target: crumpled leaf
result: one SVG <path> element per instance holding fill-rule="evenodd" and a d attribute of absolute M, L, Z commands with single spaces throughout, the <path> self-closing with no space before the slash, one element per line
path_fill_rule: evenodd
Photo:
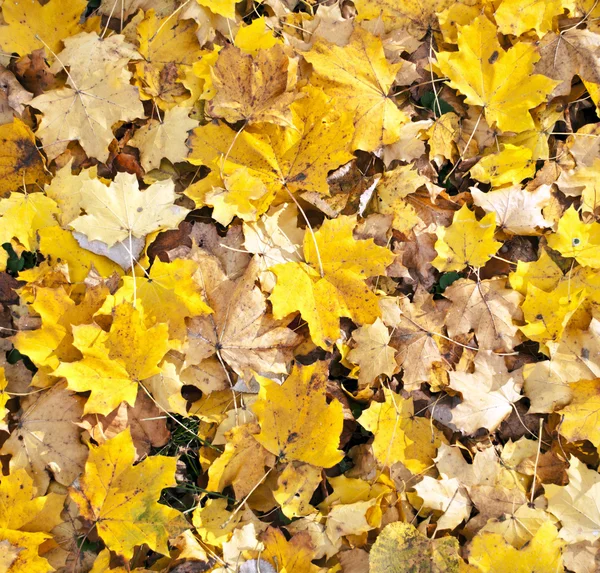
<path fill-rule="evenodd" d="M 115 410 L 107 416 L 95 414 L 89 414 L 83 417 L 79 425 L 86 430 L 95 442 L 100 445 L 129 428 L 136 453 L 136 461 L 150 454 L 151 448 L 159 448 L 168 442 L 171 435 L 167 428 L 165 419 L 161 411 L 144 391 L 140 389 L 133 408 L 124 402 Z"/>
<path fill-rule="evenodd" d="M 551 32 L 543 36 L 540 41 L 539 52 L 541 56 L 535 67 L 535 71 L 548 77 L 558 80 L 558 84 L 553 93 L 557 95 L 565 95 L 571 91 L 571 81 L 574 75 L 579 76 L 584 82 L 600 83 L 600 66 L 595 55 L 600 45 L 600 37 L 596 31 L 574 28 L 561 30 L 560 34 Z"/>
<path fill-rule="evenodd" d="M 227 441 L 223 453 L 211 465 L 208 471 L 208 489 L 212 491 L 221 491 L 229 485 L 233 486 L 236 496 L 240 499 L 244 499 L 258 483 L 262 481 L 266 472 L 265 468 L 274 465 L 275 457 L 270 453 L 257 441 L 256 436 L 260 431 L 258 424 L 251 423 L 236 426 L 231 429 L 227 435 Z"/>
<path fill-rule="evenodd" d="M 598 472 L 589 469 L 575 457 L 571 457 L 567 472 L 569 479 L 569 484 L 563 487 L 549 484 L 544 486 L 545 495 L 548 500 L 548 511 L 557 517 L 561 522 L 560 537 L 568 543 L 573 543 L 581 541 L 596 541 L 600 536 L 600 512 L 597 508 L 595 501 L 600 484 L 600 479 Z"/>
<path fill-rule="evenodd" d="M 460 278 L 444 291 L 444 297 L 453 302 L 447 314 L 446 323 L 448 334 L 451 338 L 474 331 L 480 349 L 510 352 L 520 341 L 519 327 L 515 322 L 522 320 L 522 313 L 519 307 L 524 298 L 518 292 L 505 288 L 507 282 L 502 277 L 478 282 Z"/>
<path fill-rule="evenodd" d="M 137 25 L 137 40 L 139 44 L 139 52 L 144 59 L 135 65 L 136 84 L 139 88 L 142 99 L 152 99 L 160 109 L 166 110 L 185 102 L 191 95 L 184 82 L 187 76 L 192 76 L 192 65 L 199 59 L 202 53 L 196 34 L 198 26 L 194 19 L 172 19 L 172 11 L 162 19 L 158 16 L 152 5 L 146 10 L 143 18 Z"/>
<path fill-rule="evenodd" d="M 259 277 L 263 291 L 271 292 L 276 283 L 276 277 L 269 269 L 277 264 L 289 262 L 299 262 L 302 257 L 302 245 L 305 231 L 297 226 L 298 212 L 294 206 L 286 203 L 278 207 L 273 208 L 256 222 L 245 223 L 243 227 L 244 235 L 244 247 L 251 253 L 258 255 L 260 268 Z"/>
<path fill-rule="evenodd" d="M 402 0 L 357 0 L 356 5 L 360 20 L 366 19 L 371 20 L 381 18 L 386 31 L 399 28 L 420 39 L 428 30 L 437 25 L 437 15 L 454 2 L 450 0 L 436 0 L 432 2 L 421 0 L 411 0 L 407 2 Z"/>
<path fill-rule="evenodd" d="M 389 344 L 391 336 L 387 328 L 379 317 L 373 324 L 358 328 L 352 335 L 356 345 L 346 356 L 347 360 L 359 366 L 359 384 L 365 385 L 375 381 L 377 377 L 383 374 L 390 378 L 398 368 L 395 358 L 395 350 Z"/>
<path fill-rule="evenodd" d="M 410 391 L 418 388 L 421 383 L 430 381 L 434 365 L 443 363 L 444 359 L 441 352 L 439 335 L 443 329 L 445 314 L 444 310 L 437 305 L 430 294 L 418 289 L 411 302 L 406 298 L 399 298 L 397 305 L 389 299 L 382 299 L 380 303 L 384 322 L 393 329 L 391 344 L 397 350 L 396 361 L 404 369 L 402 378 L 405 390 Z"/>
<path fill-rule="evenodd" d="M 457 478 L 443 479 L 437 480 L 428 476 L 424 476 L 422 480 L 413 487 L 423 502 L 424 507 L 441 512 L 441 514 L 436 523 L 438 529 L 442 530 L 446 529 L 453 530 L 464 520 L 468 520 L 472 507 L 471 503 L 466 491 Z"/>
<path fill-rule="evenodd" d="M 129 141 L 130 145 L 139 148 L 142 166 L 147 171 L 160 167 L 161 158 L 166 158 L 172 163 L 180 162 L 186 160 L 189 150 L 185 143 L 189 132 L 198 126 L 198 121 L 190 118 L 188 108 L 176 107 L 165 111 L 161 120 L 151 118 L 147 124 L 141 127 Z"/>

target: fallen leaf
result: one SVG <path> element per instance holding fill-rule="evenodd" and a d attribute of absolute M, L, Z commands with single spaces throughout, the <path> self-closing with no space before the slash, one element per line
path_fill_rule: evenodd
<path fill-rule="evenodd" d="M 442 436 L 426 418 L 414 416 L 413 399 L 405 399 L 384 388 L 385 403 L 374 402 L 363 412 L 358 421 L 363 427 L 374 434 L 373 449 L 376 458 L 383 467 L 389 467 L 397 462 L 401 462 L 414 474 L 421 472 L 431 465 L 437 449 L 442 442 Z"/>
<path fill-rule="evenodd" d="M 449 372 L 449 387 L 461 393 L 462 402 L 452 409 L 452 424 L 462 432 L 468 434 L 472 434 L 480 428 L 485 428 L 491 431 L 495 430 L 506 417 L 512 412 L 513 404 L 522 397 L 520 393 L 523 381 L 522 372 L 518 371 L 508 372 L 503 357 L 495 355 L 490 351 L 479 350 L 475 359 L 474 368 L 474 373 L 454 372 Z"/>
<path fill-rule="evenodd" d="M 304 234 L 304 262 L 293 262 L 277 265 L 271 268 L 277 278 L 277 283 L 269 299 L 273 305 L 274 316 L 280 319 L 298 310 L 307 322 L 314 342 L 323 348 L 329 348 L 339 336 L 339 318 L 345 316 L 354 319 L 358 324 L 371 323 L 380 315 L 376 296 L 363 281 L 368 277 L 384 273 L 386 266 L 392 262 L 393 256 L 389 251 L 376 245 L 373 240 L 355 241 L 351 233 L 357 222 L 354 218 L 341 216 L 334 220 L 326 220 L 319 230 L 312 234 Z M 297 294 L 295 299 L 289 296 L 290 291 Z"/>
<path fill-rule="evenodd" d="M 397 107 L 393 100 L 388 97 L 390 89 L 402 64 L 389 64 L 386 59 L 381 41 L 358 26 L 354 31 L 347 46 L 342 47 L 319 40 L 313 45 L 311 50 L 303 54 L 305 59 L 311 64 L 317 76 L 315 83 L 323 88 L 326 93 L 333 96 L 343 110 L 352 114 L 355 118 L 354 124 L 356 130 L 353 141 L 353 148 L 373 151 L 384 145 L 392 144 L 400 138 L 398 127 L 409 121 L 409 117 Z"/>
<path fill-rule="evenodd" d="M 136 546 L 147 544 L 153 551 L 168 555 L 167 541 L 188 527 L 185 520 L 179 512 L 157 502 L 162 490 L 176 484 L 174 479 L 176 460 L 162 456 L 151 456 L 134 467 L 135 450 L 129 429 L 127 429 L 98 447 L 92 446 L 83 477 L 68 493 L 84 518 L 95 524 L 98 535 L 110 550 L 128 559 L 132 558 Z"/>
<path fill-rule="evenodd" d="M 453 88 L 466 96 L 466 103 L 483 107 L 482 112 L 490 125 L 495 122 L 500 130 L 518 132 L 534 128 L 534 123 L 529 111 L 544 101 L 558 83 L 540 74 L 534 74 L 534 65 L 539 58 L 534 45 L 519 42 L 506 52 L 497 39 L 497 31 L 495 25 L 483 15 L 468 24 L 458 27 L 458 52 L 438 52 L 436 56 L 438 65 L 442 73 L 449 77 Z"/>
<path fill-rule="evenodd" d="M 321 361 L 309 366 L 295 366 L 291 374 L 282 385 L 263 377 L 259 378 L 260 385 L 259 397 L 252 407 L 262 431 L 255 438 L 261 444 L 281 461 L 302 461 L 318 467 L 330 468 L 342 460 L 343 454 L 338 448 L 343 422 L 342 404 L 335 400 L 326 404 L 326 364 Z"/>

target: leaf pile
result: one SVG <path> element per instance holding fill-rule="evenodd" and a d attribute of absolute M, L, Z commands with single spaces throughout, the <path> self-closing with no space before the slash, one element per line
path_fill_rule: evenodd
<path fill-rule="evenodd" d="M 600 569 L 600 29 L 600 6 L 591 0 L 242 0 L 2 0 L 0 7 L 0 571 L 15 573 L 134 571 L 246 573 L 531 572 L 589 573 Z"/>

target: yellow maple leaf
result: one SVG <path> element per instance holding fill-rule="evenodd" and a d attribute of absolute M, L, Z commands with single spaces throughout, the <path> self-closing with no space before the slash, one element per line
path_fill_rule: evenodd
<path fill-rule="evenodd" d="M 529 573 L 536 571 L 559 572 L 563 570 L 562 559 L 562 549 L 565 543 L 560 539 L 555 525 L 550 522 L 546 522 L 539 529 L 528 545 L 519 550 L 508 544 L 500 534 L 483 532 L 475 536 L 470 546 L 468 558 L 469 564 L 482 573 L 502 573 L 509 570 L 515 573 Z"/>
<path fill-rule="evenodd" d="M 474 166 L 470 170 L 472 177 L 484 183 L 489 183 L 494 187 L 500 187 L 509 183 L 515 185 L 528 178 L 532 177 L 535 173 L 535 163 L 532 159 L 532 151 L 525 147 L 521 147 L 507 143 L 500 145 L 500 151 L 486 155 Z"/>
<path fill-rule="evenodd" d="M 79 357 L 79 353 L 73 346 L 72 330 L 78 325 L 89 323 L 93 315 L 101 305 L 108 291 L 101 287 L 97 289 L 90 289 L 77 305 L 62 285 L 56 288 L 37 287 L 34 290 L 34 298 L 31 303 L 31 309 L 41 316 L 42 324 L 39 329 L 21 331 L 16 333 L 13 340 L 14 345 L 24 354 L 28 356 L 38 368 L 47 367 L 51 369 L 57 368 L 61 361 L 70 361 L 75 360 Z"/>
<path fill-rule="evenodd" d="M 295 365 L 290 375 L 282 385 L 263 377 L 258 377 L 261 386 L 258 399 L 252 407 L 262 431 L 255 436 L 256 440 L 282 461 L 302 461 L 318 467 L 330 468 L 342 460 L 343 454 L 338 448 L 343 422 L 342 404 L 336 400 L 327 405 L 326 398 L 327 366 L 325 362 L 317 362 L 309 366 Z"/>
<path fill-rule="evenodd" d="M 140 150 L 141 162 L 144 170 L 148 171 L 160 167 L 161 158 L 166 158 L 172 163 L 185 161 L 189 150 L 185 144 L 189 131 L 198 126 L 198 121 L 189 117 L 190 108 L 180 107 L 175 107 L 166 111 L 161 120 L 155 119 L 150 119 L 147 124 L 141 127 L 128 142 L 129 145 L 136 147 Z"/>
<path fill-rule="evenodd" d="M 107 415 L 124 401 L 133 407 L 137 395 L 139 382 L 161 372 L 157 365 L 169 349 L 168 336 L 168 327 L 164 322 L 147 329 L 144 323 L 143 311 L 126 302 L 115 308 L 113 323 L 108 334 L 96 325 L 84 325 L 73 329 L 75 347 L 81 351 L 83 358 L 76 362 L 62 362 L 52 374 L 66 377 L 69 388 L 78 392 L 91 392 L 84 409 L 84 414 L 95 413 Z"/>
<path fill-rule="evenodd" d="M 489 213 L 479 221 L 475 218 L 475 213 L 469 210 L 465 203 L 454 215 L 452 224 L 448 227 L 437 227 L 436 232 L 438 239 L 434 245 L 438 255 L 431 263 L 434 267 L 443 272 L 460 271 L 468 265 L 475 267 L 482 267 L 498 250 L 503 244 L 494 240 L 495 226 L 495 212 Z"/>
<path fill-rule="evenodd" d="M 233 532 L 240 520 L 241 516 L 232 514 L 227 508 L 228 500 L 223 498 L 209 499 L 204 506 L 198 506 L 193 513 L 192 517 L 192 521 L 203 541 L 211 546 L 222 547 L 223 543 L 229 540 Z"/>
<path fill-rule="evenodd" d="M 131 74 L 125 67 L 126 62 L 118 61 L 109 63 L 80 78 L 75 82 L 72 75 L 67 80 L 67 86 L 44 93 L 31 100 L 30 105 L 44 113 L 36 134 L 43 142 L 45 152 L 49 159 L 54 159 L 66 149 L 70 141 L 78 141 L 88 155 L 102 162 L 106 161 L 109 155 L 108 146 L 114 137 L 112 126 L 120 121 L 130 121 L 145 115 L 136 87 L 130 85 Z"/>
<path fill-rule="evenodd" d="M 453 112 L 442 114 L 427 131 L 428 140 L 430 148 L 429 156 L 431 160 L 435 160 L 437 156 L 452 162 L 458 157 L 457 141 L 460 135 L 460 119 L 458 115 Z"/>
<path fill-rule="evenodd" d="M 196 165 L 205 165 L 217 170 L 221 176 L 229 175 L 241 167 L 246 167 L 250 175 L 259 179 L 269 190 L 278 191 L 285 188 L 292 192 L 298 190 L 314 191 L 326 195 L 330 192 L 326 179 L 329 171 L 354 158 L 349 150 L 353 132 L 351 116 L 336 109 L 331 99 L 321 90 L 309 86 L 301 92 L 306 95 L 291 105 L 293 125 L 288 128 L 272 125 L 264 126 L 258 131 L 245 130 L 237 132 L 223 124 L 212 123 L 195 129 L 189 139 L 191 151 L 188 161 Z"/>
<path fill-rule="evenodd" d="M 559 267 L 549 255 L 547 250 L 543 249 L 538 259 L 531 262 L 518 261 L 516 269 L 509 274 L 509 282 L 511 287 L 522 294 L 526 296 L 528 284 L 531 284 L 542 290 L 548 292 L 555 288 L 564 275 Z"/>
<path fill-rule="evenodd" d="M 398 108 L 389 94 L 391 87 L 402 64 L 391 64 L 386 60 L 381 40 L 358 26 L 350 39 L 350 43 L 343 47 L 320 40 L 315 43 L 310 51 L 304 54 L 304 58 L 312 64 L 317 77 L 312 81 L 323 88 L 325 92 L 333 96 L 337 105 L 354 116 L 355 132 L 352 148 L 373 151 L 384 145 L 392 144 L 400 138 L 399 128 L 409 121 L 409 116 Z"/>
<path fill-rule="evenodd" d="M 200 5 L 209 8 L 212 12 L 225 18 L 231 19 L 235 19 L 235 8 L 236 0 L 196 0 Z"/>
<path fill-rule="evenodd" d="M 600 447 L 600 397 L 598 380 L 583 380 L 569 385 L 572 395 L 570 403 L 557 413 L 562 415 L 559 432 L 570 441 L 590 440 L 596 447 Z"/>
<path fill-rule="evenodd" d="M 455 2 L 451 0 L 356 0 L 356 5 L 358 12 L 358 20 L 375 20 L 380 17 L 387 32 L 397 29 L 405 29 L 412 35 L 418 38 L 422 38 L 428 30 L 437 28 L 437 15 Z"/>
<path fill-rule="evenodd" d="M 24 249 L 30 251 L 37 251 L 38 243 L 37 233 L 41 229 L 57 225 L 58 207 L 54 201 L 42 193 L 12 193 L 7 197 L 0 200 L 0 244 L 17 240 Z"/>
<path fill-rule="evenodd" d="M 244 25 L 239 28 L 235 37 L 234 45 L 244 52 L 251 54 L 255 54 L 261 50 L 268 49 L 281 42 L 281 39 L 275 36 L 272 29 L 268 24 L 264 16 L 255 19 L 248 25 Z"/>
<path fill-rule="evenodd" d="M 70 222 L 70 226 L 87 237 L 89 241 L 100 240 L 110 247 L 119 242 L 128 240 L 130 250 L 132 238 L 144 239 L 146 235 L 161 229 L 176 228 L 189 211 L 173 204 L 176 198 L 173 179 L 153 183 L 149 188 L 141 192 L 136 175 L 120 172 L 108 186 L 97 179 L 90 180 L 82 187 L 80 206 L 87 212 Z M 129 255 L 135 257 L 136 251 Z"/>
<path fill-rule="evenodd" d="M 7 573 L 48 573 L 54 570 L 45 558 L 39 555 L 40 545 L 52 538 L 49 531 L 62 522 L 60 515 L 63 508 L 65 496 L 54 493 L 50 493 L 44 496 L 39 496 L 32 479 L 24 469 L 19 469 L 6 476 L 0 476 L 0 543 L 6 541 L 19 550 Z"/>
<path fill-rule="evenodd" d="M 207 489 L 220 492 L 229 485 L 233 486 L 237 499 L 244 499 L 258 483 L 263 481 L 265 473 L 265 467 L 271 467 L 275 461 L 274 456 L 265 449 L 254 437 L 261 431 L 258 424 L 251 423 L 233 427 L 226 435 L 227 441 L 223 454 L 212 463 L 208 470 L 209 479 Z"/>
<path fill-rule="evenodd" d="M 135 546 L 146 544 L 153 550 L 168 556 L 167 540 L 187 528 L 187 523 L 179 512 L 157 502 L 163 489 L 175 485 L 176 458 L 152 455 L 133 467 L 136 451 L 128 428 L 100 446 L 91 446 L 84 473 L 77 486 L 70 488 L 70 497 L 77 505 L 82 516 L 95 524 L 97 533 L 109 549 L 128 559 L 132 559 Z"/>
<path fill-rule="evenodd" d="M 42 182 L 45 178 L 44 161 L 36 146 L 35 136 L 29 127 L 18 118 L 14 118 L 12 122 L 0 126 L 0 140 L 2 144 L 0 151 L 0 197 L 11 191 L 16 191 L 24 186 Z"/>
<path fill-rule="evenodd" d="M 377 318 L 373 324 L 363 326 L 354 331 L 352 337 L 356 344 L 346 357 L 349 362 L 356 364 L 360 367 L 358 380 L 359 384 L 366 385 L 376 380 L 378 376 L 384 374 L 389 378 L 397 371 L 398 367 L 395 358 L 396 350 L 389 345 L 391 336 L 386 326 L 381 319 Z"/>
<path fill-rule="evenodd" d="M 384 387 L 385 403 L 372 402 L 368 409 L 364 410 L 358 421 L 364 428 L 374 433 L 374 440 L 372 446 L 375 457 L 382 466 L 389 467 L 397 462 L 401 462 L 412 472 L 416 474 L 423 471 L 432 465 L 437 449 L 442 442 L 442 435 L 427 419 L 415 416 L 412 398 L 406 400 Z"/>
<path fill-rule="evenodd" d="M 572 205 L 565 212 L 558 222 L 557 230 L 548 237 L 548 244 L 551 248 L 556 250 L 566 257 L 573 257 L 576 261 L 582 265 L 600 269 L 600 224 L 595 222 L 586 224 L 581 221 L 577 212 Z"/>
<path fill-rule="evenodd" d="M 504 34 L 510 34 L 518 36 L 532 29 L 535 30 L 540 38 L 553 29 L 553 18 L 564 13 L 564 0 L 535 0 L 525 3 L 520 0 L 503 0 L 493 14 L 500 30 Z"/>
<path fill-rule="evenodd" d="M 380 213 L 393 215 L 393 228 L 406 234 L 421 221 L 415 209 L 407 200 L 407 196 L 415 192 L 430 182 L 410 165 L 400 166 L 383 174 L 376 187 L 377 209 Z"/>
<path fill-rule="evenodd" d="M 280 573 L 319 573 L 320 568 L 311 562 L 314 558 L 315 550 L 311 538 L 307 532 L 303 532 L 295 534 L 288 542 L 282 531 L 276 528 L 269 527 L 261 537 L 261 540 L 264 544 L 264 550 L 258 553 L 261 558 L 279 569 Z"/>
<path fill-rule="evenodd" d="M 213 207 L 212 218 L 224 226 L 229 225 L 235 216 L 245 221 L 254 221 L 269 208 L 275 197 L 274 189 L 269 190 L 260 178 L 252 175 L 246 167 L 242 167 L 221 178 L 217 171 L 213 171 L 205 178 L 190 187 L 185 191 L 186 195 L 194 200 L 198 209 L 207 205 Z"/>
<path fill-rule="evenodd" d="M 26 55 L 38 49 L 43 48 L 47 50 L 46 57 L 51 58 L 58 52 L 64 39 L 81 31 L 80 20 L 87 5 L 85 0 L 73 0 L 66 3 L 59 0 L 51 0 L 43 5 L 37 0 L 6 0 L 2 6 L 3 21 L 7 24 L 0 27 L 0 49 L 9 53 L 15 52 L 21 55 Z"/>
<path fill-rule="evenodd" d="M 162 19 L 157 16 L 154 9 L 149 9 L 137 27 L 137 38 L 139 45 L 139 51 L 144 60 L 135 64 L 135 77 L 142 99 L 153 99 L 161 109 L 170 109 L 190 98 L 190 92 L 183 83 L 187 73 L 192 74 L 192 65 L 199 60 L 202 52 L 196 36 L 197 24 L 193 19 L 173 19 L 171 14 Z"/>
<path fill-rule="evenodd" d="M 340 216 L 334 220 L 326 220 L 314 235 L 307 233 L 304 238 L 304 262 L 293 262 L 277 265 L 271 268 L 278 280 L 270 297 L 273 307 L 273 315 L 280 319 L 297 310 L 307 322 L 313 342 L 323 348 L 329 348 L 339 336 L 339 317 L 348 317 L 360 324 L 372 323 L 380 314 L 377 297 L 364 282 L 369 277 L 382 274 L 394 258 L 390 251 L 376 245 L 372 239 L 356 241 L 352 234 L 357 221 L 354 217 Z"/>
<path fill-rule="evenodd" d="M 110 315 L 114 308 L 126 302 L 133 304 L 134 298 L 141 301 L 145 314 L 145 318 L 150 320 L 148 326 L 158 322 L 168 324 L 170 337 L 184 341 L 187 330 L 185 322 L 186 317 L 198 316 L 212 312 L 200 293 L 198 283 L 194 280 L 194 275 L 198 270 L 198 265 L 195 261 L 179 259 L 166 263 L 156 259 L 153 263 L 149 273 L 144 277 L 138 277 L 124 276 L 122 286 L 112 295 L 108 297 L 98 313 Z"/>
<path fill-rule="evenodd" d="M 586 292 L 584 288 L 578 287 L 565 280 L 559 283 L 556 288 L 548 292 L 543 291 L 530 283 L 527 287 L 527 297 L 521 306 L 526 324 L 519 328 L 529 339 L 542 343 L 552 340 L 559 340 L 569 321 L 585 301 Z"/>
<path fill-rule="evenodd" d="M 93 268 L 102 276 L 108 277 L 115 273 L 122 275 L 124 270 L 117 264 L 105 257 L 92 252 L 79 246 L 72 233 L 57 226 L 42 228 L 38 233 L 40 241 L 39 249 L 51 264 L 67 263 L 70 280 L 73 284 L 81 284 Z"/>
<path fill-rule="evenodd" d="M 281 508 L 282 513 L 289 518 L 306 516 L 317 513 L 316 508 L 311 505 L 310 501 L 316 489 L 322 481 L 322 468 L 304 463 L 289 463 L 278 476 L 276 487 L 273 491 L 273 496 Z"/>
<path fill-rule="evenodd" d="M 72 170 L 72 160 L 57 170 L 50 183 L 44 186 L 45 194 L 55 202 L 60 209 L 58 219 L 64 227 L 80 214 L 81 192 L 84 185 L 89 181 L 97 177 L 97 170 L 95 167 L 81 170 L 79 174 L 73 175 Z"/>
<path fill-rule="evenodd" d="M 491 126 L 495 122 L 500 130 L 518 132 L 534 128 L 535 124 L 528 111 L 543 102 L 558 82 L 537 74 L 532 74 L 534 64 L 539 58 L 535 45 L 523 42 L 516 44 L 506 52 L 498 41 L 496 26 L 484 16 L 480 16 L 470 24 L 459 27 L 458 40 L 458 52 L 438 52 L 437 57 L 437 64 L 442 73 L 450 78 L 450 86 L 466 96 L 466 102 L 471 105 L 481 106 L 486 119 Z"/>

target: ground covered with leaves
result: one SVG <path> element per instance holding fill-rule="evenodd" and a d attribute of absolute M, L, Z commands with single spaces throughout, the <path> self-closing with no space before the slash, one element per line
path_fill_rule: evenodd
<path fill-rule="evenodd" d="M 558 572 L 590 573 L 600 569 L 600 116 L 600 5 L 597 0 L 74 0 L 0 0 L 0 571 L 14 573 L 134 571 L 247 573 Z"/>

